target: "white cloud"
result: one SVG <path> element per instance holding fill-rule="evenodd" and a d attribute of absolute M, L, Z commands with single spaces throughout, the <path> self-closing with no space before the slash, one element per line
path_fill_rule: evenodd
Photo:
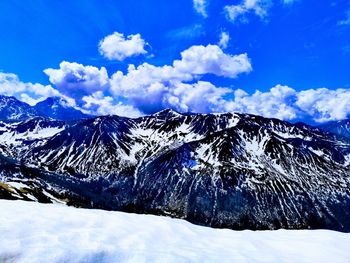
<path fill-rule="evenodd" d="M 44 85 L 37 83 L 34 84 L 29 82 L 21 82 L 17 75 L 12 73 L 4 73 L 0 72 L 0 95 L 13 96 L 33 106 L 37 102 L 49 97 L 55 96 L 64 97 L 59 91 L 55 89 L 50 85 Z M 70 102 L 74 105 L 74 100 Z"/>
<path fill-rule="evenodd" d="M 341 120 L 349 117 L 350 111 L 350 89 L 341 89 L 331 90 L 324 88 L 320 88 L 318 89 L 311 89 L 299 92 L 297 96 L 298 99 L 296 103 L 297 106 L 308 114 L 313 117 L 314 120 L 318 122 L 322 122 L 334 120 Z"/>
<path fill-rule="evenodd" d="M 230 37 L 229 33 L 225 32 L 221 32 L 220 37 L 219 43 L 218 44 L 222 49 L 226 49 L 228 45 L 229 39 L 230 41 Z"/>
<path fill-rule="evenodd" d="M 192 84 L 176 83 L 174 87 L 169 92 L 165 94 L 163 101 L 164 107 L 170 107 L 183 112 L 198 112 L 202 113 L 215 112 L 221 112 L 226 110 L 222 107 L 226 104 L 225 98 L 224 97 L 232 92 L 232 90 L 227 88 L 215 87 L 212 83 L 204 81 L 199 81 Z"/>
<path fill-rule="evenodd" d="M 340 89 L 332 90 L 324 88 L 297 91 L 290 87 L 281 85 L 277 85 L 269 90 L 264 92 L 257 90 L 251 95 L 240 89 L 234 90 L 223 87 L 217 87 L 209 82 L 203 81 L 199 81 L 192 83 L 185 83 L 176 78 L 170 79 L 155 79 L 157 80 L 148 79 L 147 85 L 142 86 L 138 83 L 134 82 L 131 86 L 126 83 L 121 84 L 124 78 L 130 78 L 133 74 L 132 72 L 140 73 L 137 69 L 133 68 L 127 75 L 118 75 L 123 79 L 118 79 L 111 87 L 119 88 L 126 84 L 123 88 L 132 87 L 131 89 L 125 89 L 118 95 L 129 101 L 127 102 L 145 113 L 150 113 L 168 107 L 175 109 L 181 112 L 199 112 L 203 113 L 214 112 L 230 112 L 234 111 L 243 113 L 247 113 L 285 120 L 290 120 L 311 119 L 316 122 L 322 123 L 328 121 L 344 119 L 350 117 L 350 90 L 346 89 Z M 134 75 L 135 79 L 141 80 L 136 77 L 142 75 Z M 131 79 L 128 79 L 128 84 L 132 83 Z"/>
<path fill-rule="evenodd" d="M 240 3 L 242 4 L 234 5 L 228 5 L 224 7 L 224 10 L 226 14 L 227 19 L 233 23 L 239 21 L 243 22 L 247 22 L 248 20 L 246 16 L 247 14 L 251 14 L 252 13 L 258 16 L 263 19 L 263 18 L 267 16 L 267 12 L 270 7 L 272 3 L 271 0 L 244 0 Z"/>
<path fill-rule="evenodd" d="M 196 111 L 200 109 L 213 109 L 217 107 L 214 98 L 217 98 L 218 94 L 222 96 L 229 91 L 225 88 L 217 88 L 213 85 L 207 82 L 196 82 L 189 84 L 202 75 L 211 74 L 232 78 L 235 78 L 239 74 L 252 71 L 252 68 L 247 54 L 235 55 L 225 54 L 217 45 L 209 45 L 207 46 L 193 46 L 181 53 L 181 60 L 175 60 L 172 66 L 167 65 L 160 67 L 155 66 L 145 63 L 137 67 L 130 65 L 126 74 L 120 71 L 116 72 L 111 79 L 110 89 L 112 94 L 116 96 L 125 98 L 133 105 L 137 108 L 146 113 L 150 113 L 161 109 L 164 107 L 174 107 L 179 110 L 186 111 Z M 191 94 L 201 94 L 196 101 Z M 208 93 L 203 93 L 202 89 Z M 196 102 L 200 100 L 202 104 Z M 210 94 L 209 98 L 206 94 Z"/>
<path fill-rule="evenodd" d="M 107 71 L 103 66 L 99 69 L 95 67 L 91 66 L 86 66 L 74 62 L 72 63 L 64 61 L 59 64 L 60 69 L 54 69 L 50 68 L 44 70 L 44 73 L 49 76 L 50 81 L 61 93 L 79 100 L 84 96 L 91 94 L 97 91 L 105 90 L 109 84 L 109 80 Z"/>
<path fill-rule="evenodd" d="M 57 87 L 58 91 L 50 86 L 20 82 L 16 75 L 0 76 L 0 83 L 3 87 L 2 91 L 21 93 L 22 99 L 34 103 L 38 97 L 26 96 L 26 90 L 35 90 L 36 94 L 43 96 L 47 93 L 60 93 L 73 96 L 78 101 L 78 106 L 90 113 L 101 115 L 110 114 L 133 117 L 155 112 L 164 108 L 169 107 L 182 112 L 219 112 L 234 111 L 254 114 L 288 120 L 302 119 L 304 117 L 310 118 L 317 122 L 321 122 L 344 119 L 350 115 L 350 90 L 346 89 L 329 90 L 325 88 L 297 91 L 287 86 L 278 85 L 265 92 L 257 90 L 251 95 L 240 89 L 235 90 L 225 87 L 218 87 L 207 81 L 200 81 L 201 77 L 208 74 L 229 78 L 236 78 L 239 74 L 248 73 L 253 69 L 247 54 L 232 55 L 226 53 L 217 45 L 198 46 L 189 47 L 181 53 L 181 58 L 173 61 L 172 65 L 156 66 L 146 63 L 137 66 L 129 65 L 127 72 L 118 71 L 109 78 L 106 69 L 83 65 L 76 63 L 62 62 L 59 69 L 48 69 L 44 72 L 49 76 L 51 83 Z M 220 43 L 223 48 L 227 45 L 229 36 L 223 32 Z M 245 0 L 246 8 L 253 8 L 257 1 L 251 1 Z"/>
<path fill-rule="evenodd" d="M 113 98 L 109 96 L 105 96 L 101 91 L 98 91 L 89 96 L 85 96 L 81 99 L 86 103 L 83 106 L 84 109 L 91 114 L 98 115 L 106 115 L 110 114 L 122 116 L 133 117 L 138 117 L 144 115 L 138 110 L 130 105 L 126 105 L 121 102 L 115 102 Z"/>
<path fill-rule="evenodd" d="M 115 60 L 122 61 L 128 57 L 135 56 L 148 53 L 145 49 L 145 45 L 147 44 L 140 34 L 130 35 L 126 37 L 121 33 L 115 32 L 112 34 L 107 36 L 102 40 L 100 41 L 99 46 L 99 50 L 100 54 L 110 60 Z"/>
<path fill-rule="evenodd" d="M 39 102 L 43 101 L 46 98 L 34 98 L 30 96 L 26 93 L 22 93 L 17 96 L 16 96 L 19 100 L 28 104 L 32 106 L 36 105 Z"/>
<path fill-rule="evenodd" d="M 293 106 L 293 100 L 295 100 L 296 92 L 295 90 L 287 86 L 278 85 L 265 92 L 257 91 L 251 95 L 240 89 L 235 91 L 235 98 L 231 101 L 227 101 L 225 107 L 225 111 L 235 111 L 265 116 L 266 117 L 272 117 L 287 120 L 292 120 L 297 117 L 298 109 Z"/>
<path fill-rule="evenodd" d="M 82 97 L 78 106 L 87 113 L 101 115 L 114 114 L 122 116 L 136 117 L 168 107 L 175 109 L 181 112 L 199 112 L 203 113 L 235 111 L 288 120 L 293 120 L 307 118 L 319 123 L 336 120 L 341 120 L 350 117 L 350 89 L 339 89 L 331 90 L 326 88 L 312 89 L 297 91 L 287 86 L 277 85 L 269 90 L 264 92 L 257 90 L 252 95 L 240 89 L 234 90 L 224 87 L 217 87 L 208 81 L 197 81 L 194 76 L 187 72 L 178 71 L 174 66 L 157 67 L 148 64 L 144 64 L 136 68 L 132 64 L 125 76 L 122 72 L 118 72 L 112 76 L 110 88 L 114 96 L 108 95 L 108 90 L 101 90 L 89 89 L 90 92 Z M 64 95 L 49 85 L 27 83 L 20 81 L 17 75 L 9 73 L 0 73 L 0 95 L 14 96 L 21 100 L 33 105 L 39 101 L 51 96 L 58 96 L 64 98 L 72 106 L 76 106 L 75 100 Z"/>
<path fill-rule="evenodd" d="M 129 65 L 127 73 L 118 71 L 109 78 L 106 69 L 63 61 L 57 69 L 47 69 L 43 71 L 49 76 L 50 82 L 62 93 L 75 99 L 79 107 L 97 114 L 124 114 L 128 112 L 134 116 L 144 113 L 151 113 L 166 107 L 173 107 L 182 111 L 195 111 L 208 112 L 218 108 L 221 97 L 230 91 L 226 88 L 218 88 L 208 82 L 198 81 L 201 76 L 208 74 L 235 79 L 239 74 L 251 72 L 252 67 L 247 54 L 232 55 L 224 53 L 220 47 L 216 45 L 198 46 L 191 47 L 181 53 L 181 59 L 173 61 L 172 65 L 156 66 L 146 63 L 137 66 Z"/>
<path fill-rule="evenodd" d="M 225 5 L 224 10 L 226 14 L 227 19 L 232 22 L 236 22 L 236 21 L 238 17 L 243 15 L 249 11 L 243 6 L 241 5 L 232 5 L 230 6 L 226 6 Z M 244 19 L 242 19 L 242 21 L 247 21 Z"/>
<path fill-rule="evenodd" d="M 249 113 L 268 117 L 272 117 L 287 120 L 301 119 L 305 117 L 320 123 L 335 120 L 341 120 L 349 117 L 350 113 L 350 89 L 340 89 L 332 90 L 324 88 L 297 91 L 287 86 L 278 85 L 265 92 L 257 91 L 251 95 L 242 90 L 236 90 L 234 100 L 225 100 L 225 111 L 235 111 Z"/>
<path fill-rule="evenodd" d="M 193 6 L 197 13 L 201 15 L 206 18 L 208 16 L 207 13 L 206 9 L 207 5 L 206 0 L 193 0 Z"/>
<path fill-rule="evenodd" d="M 167 83 L 159 81 L 155 81 L 146 86 L 138 87 L 126 90 L 121 94 L 119 92 L 119 96 L 127 99 L 129 103 L 143 112 L 150 113 L 166 108 L 172 108 L 182 112 L 203 112 L 201 113 L 223 111 L 222 107 L 225 103 L 224 96 L 232 92 L 229 88 L 219 88 L 208 82 L 200 81 L 190 84 L 177 81 L 170 81 Z"/>
<path fill-rule="evenodd" d="M 197 46 L 193 46 L 186 50 L 181 53 L 181 60 L 175 60 L 173 63 L 173 68 L 180 72 L 196 75 L 212 74 L 216 75 L 230 78 L 234 78 L 241 73 L 250 72 L 252 68 L 250 61 L 247 55 L 248 54 L 232 55 L 224 53 L 220 47 L 216 45 L 210 45 L 204 46 L 201 45 Z"/>

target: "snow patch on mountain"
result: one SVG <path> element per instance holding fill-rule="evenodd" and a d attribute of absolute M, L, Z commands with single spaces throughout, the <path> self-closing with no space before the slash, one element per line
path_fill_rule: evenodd
<path fill-rule="evenodd" d="M 38 117 L 39 118 L 31 118 L 25 121 L 16 123 L 5 124 L 0 131 L 0 143 L 7 145 L 21 145 L 25 141 L 44 139 L 52 137 L 66 128 L 63 123 Z"/>

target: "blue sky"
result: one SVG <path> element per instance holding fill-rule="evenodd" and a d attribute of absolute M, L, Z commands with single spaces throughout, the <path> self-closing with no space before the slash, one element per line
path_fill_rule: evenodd
<path fill-rule="evenodd" d="M 224 111 L 235 110 L 292 120 L 308 118 L 319 122 L 347 117 L 350 111 L 349 99 L 350 75 L 350 1 L 280 0 L 244 0 L 240 1 L 188 0 L 169 1 L 153 0 L 122 1 L 102 0 L 63 0 L 59 1 L 45 0 L 9 0 L 0 2 L 0 71 L 18 75 L 15 85 L 32 83 L 56 90 L 63 96 L 72 97 L 76 106 L 88 111 L 99 113 L 122 113 L 129 110 L 137 114 L 149 113 L 169 106 L 181 111 Z M 169 84 L 174 78 L 154 81 L 164 85 L 161 95 L 157 93 L 158 99 L 148 103 L 147 98 L 137 98 L 126 91 L 119 82 L 109 89 L 110 84 L 93 82 L 86 85 L 80 80 L 67 87 L 67 81 L 52 81 L 53 76 L 44 73 L 45 68 L 59 69 L 62 61 L 106 69 L 109 79 L 118 69 L 126 75 L 129 63 L 137 66 L 145 63 L 158 67 L 172 65 L 174 60 L 181 60 L 181 52 L 200 45 L 207 48 L 209 44 L 219 47 L 224 54 L 231 55 L 247 54 L 252 69 L 242 68 L 230 75 L 207 68 L 191 77 Z M 143 42 L 143 52 L 133 54 L 122 59 L 109 58 L 99 48 L 100 41 L 115 32 L 124 35 L 124 40 L 129 36 L 138 34 Z M 33 92 L 28 88 L 16 88 L 11 92 L 8 87 L 5 94 L 14 95 L 25 100 L 29 98 L 37 100 L 53 92 Z M 270 109 L 260 109 L 258 105 L 271 95 L 271 89 L 277 85 L 276 91 L 290 94 L 279 101 L 270 102 Z M 178 82 L 189 84 L 201 83 L 193 89 L 202 89 L 189 94 L 182 91 L 174 92 L 168 89 L 180 89 Z M 199 96 L 205 99 L 204 104 L 217 95 L 216 91 L 221 94 L 213 107 L 213 102 L 206 107 L 199 107 L 202 101 L 186 100 L 187 96 Z M 226 90 L 247 92 L 245 101 L 233 101 L 237 95 Z M 342 112 L 332 112 L 323 109 L 342 104 Z M 324 106 L 327 96 L 340 98 L 332 104 Z M 304 90 L 311 98 L 307 103 L 299 98 Z M 218 45 L 223 32 L 230 39 L 224 44 Z M 293 107 L 293 111 L 277 107 L 277 103 Z M 209 83 L 225 90 L 210 91 L 216 88 L 202 86 Z M 257 90 L 266 95 L 256 98 L 252 97 Z M 222 100 L 232 102 L 224 107 L 218 107 Z M 11 80 L 6 77 L 6 85 L 12 85 Z M 142 87 L 154 84 L 146 81 Z M 320 101 L 318 108 L 312 107 Z M 107 106 L 100 109 L 99 104 Z M 206 94 L 201 90 L 209 90 Z M 311 95 L 310 90 L 316 91 Z"/>

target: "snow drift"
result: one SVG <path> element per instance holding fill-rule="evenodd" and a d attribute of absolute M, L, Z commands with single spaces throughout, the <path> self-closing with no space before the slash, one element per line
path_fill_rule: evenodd
<path fill-rule="evenodd" d="M 57 204 L 41 204 L 32 202 L 0 200 L 0 262 L 95 262 L 224 262 L 350 262 L 350 234 L 323 230 L 310 230 L 246 231 L 234 231 L 226 229 L 215 229 L 197 226 L 182 220 L 150 215 L 140 215 L 98 210 L 79 209 Z"/>

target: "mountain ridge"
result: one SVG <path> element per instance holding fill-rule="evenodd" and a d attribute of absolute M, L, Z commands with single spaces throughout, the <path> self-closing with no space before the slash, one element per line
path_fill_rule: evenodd
<path fill-rule="evenodd" d="M 51 202 L 63 202 L 71 205 L 143 213 L 159 214 L 183 218 L 195 223 L 215 227 L 227 227 L 235 229 L 277 229 L 324 228 L 350 232 L 350 140 L 322 130 L 305 125 L 294 125 L 284 121 L 246 114 L 231 113 L 215 114 L 183 114 L 170 110 L 165 110 L 158 113 L 140 118 L 130 118 L 115 116 L 102 116 L 70 122 L 55 122 L 49 119 L 31 120 L 30 125 L 23 123 L 8 124 L 3 127 L 0 136 L 1 154 L 13 162 L 7 166 L 19 167 L 15 176 L 3 169 L 2 176 L 4 182 L 21 182 L 30 195 L 26 195 L 17 189 L 5 192 L 13 198 L 43 199 L 42 194 Z M 42 193 L 36 198 L 35 193 Z M 31 134 L 37 130 L 36 136 Z"/>
<path fill-rule="evenodd" d="M 62 202 L 69 205 L 165 215 L 183 218 L 195 223 L 215 227 L 227 227 L 235 229 L 324 228 L 350 232 L 350 139 L 303 124 L 294 125 L 288 122 L 249 114 L 230 113 L 210 114 L 181 113 L 168 109 L 155 114 L 137 118 L 131 118 L 109 115 L 71 121 L 61 121 L 43 117 L 34 117 L 16 123 L 1 123 L 0 128 L 0 172 L 0 178 L 4 182 L 0 187 L 0 197 L 48 202 Z"/>
<path fill-rule="evenodd" d="M 75 120 L 92 117 L 93 116 L 85 114 L 71 106 L 64 99 L 57 97 L 50 97 L 40 102 L 33 106 L 21 101 L 16 98 L 12 96 L 8 96 L 0 95 L 0 120 L 5 121 L 22 121 L 34 117 L 43 117 L 67 121 Z"/>

